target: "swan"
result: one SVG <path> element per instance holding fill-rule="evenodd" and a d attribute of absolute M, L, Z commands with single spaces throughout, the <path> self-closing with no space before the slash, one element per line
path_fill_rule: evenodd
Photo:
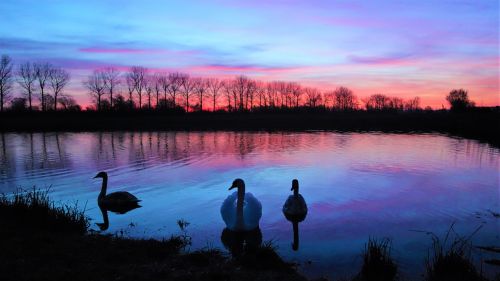
<path fill-rule="evenodd" d="M 283 206 L 282 210 L 286 218 L 290 221 L 295 221 L 300 222 L 304 220 L 308 212 L 307 205 L 303 197 L 299 193 L 299 184 L 297 179 L 292 180 L 292 186 L 291 190 L 294 192 L 293 195 L 290 195 Z"/>
<path fill-rule="evenodd" d="M 223 219 L 228 229 L 234 231 L 249 231 L 259 227 L 259 221 L 262 215 L 262 204 L 250 193 L 245 193 L 245 182 L 241 179 L 237 179 L 233 181 L 232 185 L 229 189 L 237 188 L 237 191 L 227 197 L 222 204 L 220 211 Z"/>
<path fill-rule="evenodd" d="M 140 207 L 138 204 L 141 200 L 136 197 L 130 193 L 124 191 L 114 192 L 106 195 L 108 176 L 106 172 L 99 172 L 94 178 L 103 178 L 101 190 L 98 197 L 98 205 L 104 208 L 112 211 L 118 213 L 122 214 L 132 209 Z"/>

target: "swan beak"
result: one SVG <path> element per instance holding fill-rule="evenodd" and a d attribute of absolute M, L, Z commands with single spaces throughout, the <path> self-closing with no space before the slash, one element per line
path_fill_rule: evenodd
<path fill-rule="evenodd" d="M 292 192 L 294 189 L 294 187 L 292 187 L 291 190 Z"/>
<path fill-rule="evenodd" d="M 95 177 L 92 178 L 94 179 L 98 178 L 97 174 Z"/>
<path fill-rule="evenodd" d="M 227 190 L 230 190 L 236 187 L 237 186 L 233 185 Z"/>

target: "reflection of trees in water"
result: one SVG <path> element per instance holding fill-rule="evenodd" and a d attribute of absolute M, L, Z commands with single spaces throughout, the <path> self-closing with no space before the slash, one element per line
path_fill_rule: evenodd
<path fill-rule="evenodd" d="M 0 170 L 0 179 L 4 180 L 13 177 L 16 171 L 15 158 L 14 150 L 8 150 L 6 137 L 4 133 L 0 133 L 0 140 L 1 144 L 0 155 L 0 162 L 2 166 Z"/>

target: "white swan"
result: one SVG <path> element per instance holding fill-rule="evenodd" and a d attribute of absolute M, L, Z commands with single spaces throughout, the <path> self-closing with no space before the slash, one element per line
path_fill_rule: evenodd
<path fill-rule="evenodd" d="M 293 190 L 295 194 L 290 195 L 283 206 L 282 210 L 285 216 L 289 221 L 295 222 L 300 222 L 304 220 L 308 212 L 307 205 L 303 197 L 299 193 L 299 187 L 298 180 L 294 179 L 292 182 L 292 186 L 291 190 Z"/>
<path fill-rule="evenodd" d="M 106 172 L 100 172 L 93 178 L 102 178 L 103 180 L 102 184 L 101 191 L 98 197 L 98 205 L 103 207 L 111 211 L 119 213 L 124 213 L 123 209 L 124 210 L 129 210 L 134 208 L 141 207 L 137 204 L 142 200 L 140 200 L 129 192 L 122 191 L 106 194 L 107 186 L 108 176 Z"/>
<path fill-rule="evenodd" d="M 223 203 L 220 210 L 223 219 L 228 229 L 235 231 L 247 231 L 255 229 L 259 227 L 259 221 L 262 215 L 262 204 L 250 193 L 245 193 L 245 182 L 241 179 L 237 179 L 233 181 L 232 185 L 229 189 L 237 188 L 238 190 L 226 198 Z"/>

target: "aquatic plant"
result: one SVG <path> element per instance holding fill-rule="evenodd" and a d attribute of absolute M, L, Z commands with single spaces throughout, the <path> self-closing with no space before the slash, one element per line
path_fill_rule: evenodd
<path fill-rule="evenodd" d="M 430 281 L 479 281 L 486 280 L 474 265 L 471 254 L 472 250 L 472 237 L 480 230 L 482 226 L 478 227 L 473 233 L 468 236 L 461 236 L 455 232 L 453 222 L 442 241 L 435 233 L 427 232 L 432 238 L 432 246 L 430 250 L 429 255 L 426 261 L 426 275 L 425 280 Z"/>
<path fill-rule="evenodd" d="M 377 239 L 373 238 L 369 238 L 368 242 L 365 246 L 363 254 L 363 264 L 361 270 L 353 280 L 358 281 L 390 281 L 397 280 L 398 267 L 393 260 L 391 256 L 391 240 L 387 238 Z"/>

